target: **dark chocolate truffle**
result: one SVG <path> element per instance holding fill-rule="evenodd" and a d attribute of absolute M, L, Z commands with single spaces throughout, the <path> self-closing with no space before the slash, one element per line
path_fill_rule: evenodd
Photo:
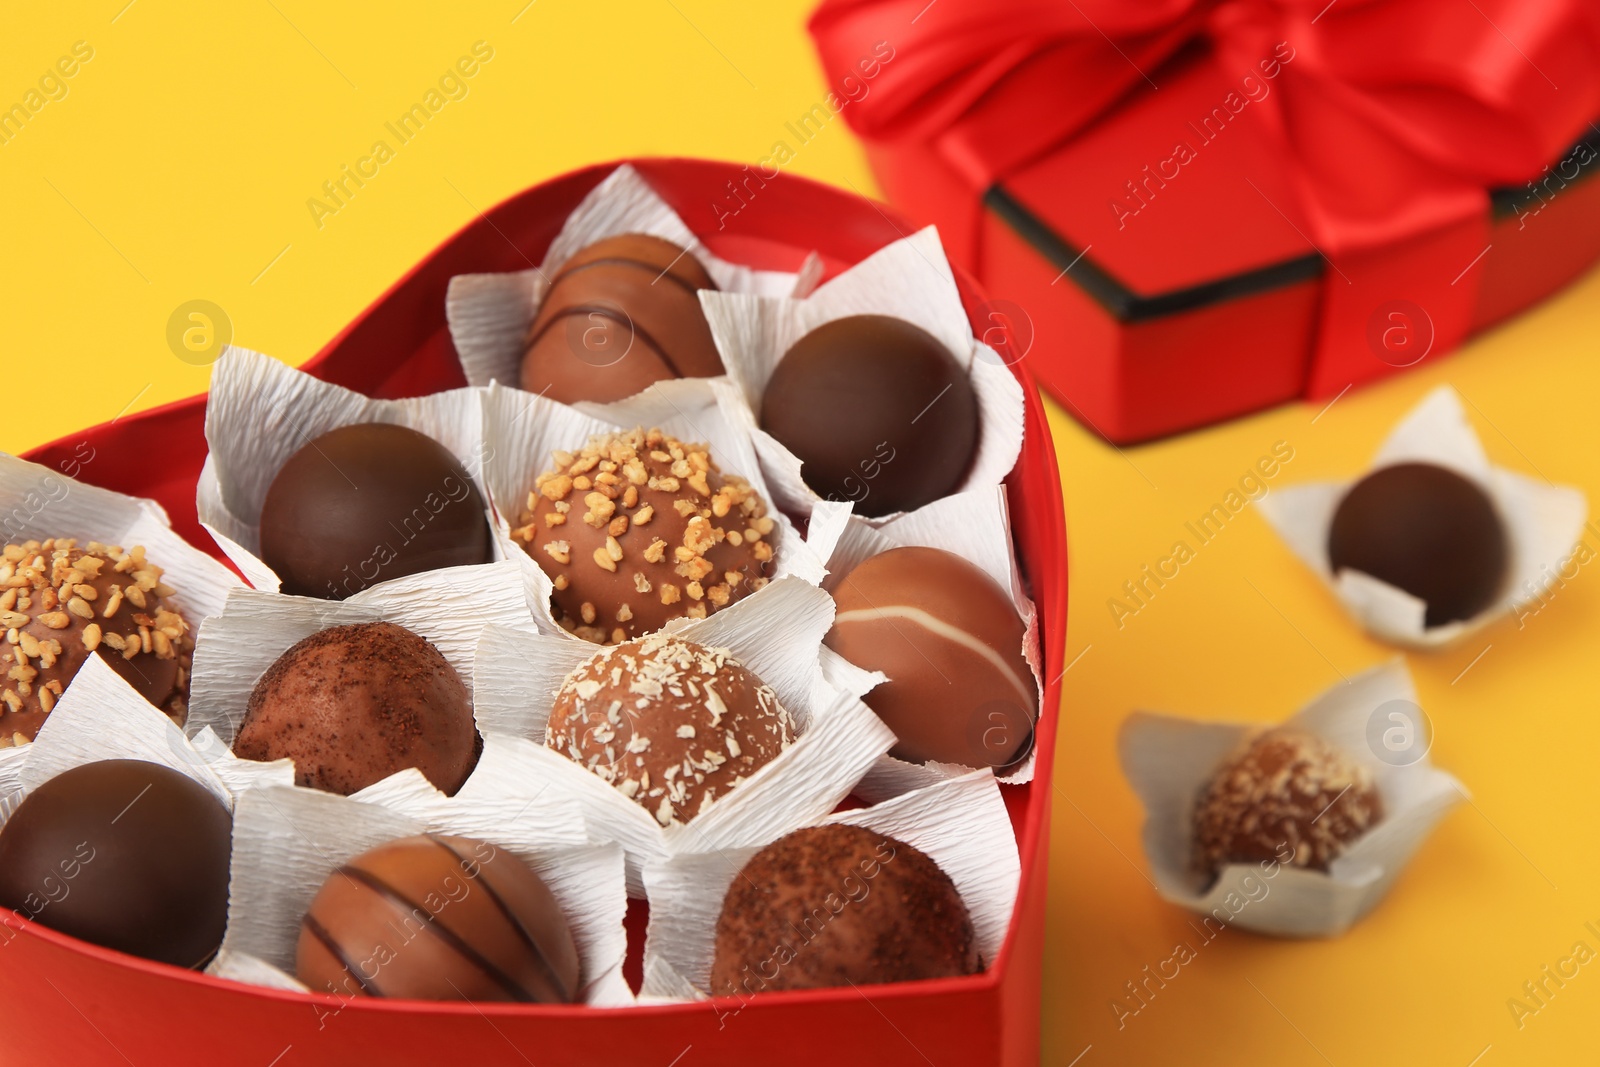
<path fill-rule="evenodd" d="M 379 582 L 433 569 L 492 562 L 492 548 L 482 495 L 456 457 L 434 439 L 402 425 L 363 423 L 339 427 L 306 444 L 280 468 L 266 495 L 260 519 L 261 557 L 281 579 L 283 593 L 340 601 Z"/>
<path fill-rule="evenodd" d="M 742 478 L 720 472 L 704 445 L 687 445 L 657 430 L 636 430 L 595 437 L 579 453 L 556 452 L 554 468 L 538 478 L 511 535 L 555 582 L 552 604 L 561 626 L 595 643 L 619 643 L 658 629 L 674 617 L 702 618 L 764 586 L 773 570 L 775 521 L 767 515 L 765 502 Z"/>
<path fill-rule="evenodd" d="M 851 663 L 889 677 L 862 698 L 897 735 L 893 756 L 913 762 L 936 761 L 1004 770 L 1028 755 L 1037 708 L 1037 687 L 1022 651 L 1025 629 L 1011 596 L 979 568 L 953 553 L 926 547 L 900 547 L 872 556 L 848 572 L 833 591 L 838 614 L 824 642 Z"/>
<path fill-rule="evenodd" d="M 436 788 L 451 795 L 462 785 L 475 763 L 477 739 L 470 696 L 456 670 L 428 640 L 388 621 L 331 627 L 310 636 L 285 651 L 257 681 L 232 750 L 242 758 L 263 761 L 286 758 L 294 760 L 297 785 L 348 795 L 408 767 L 416 767 Z"/>
<path fill-rule="evenodd" d="M 546 884 L 518 856 L 483 841 L 431 834 L 394 841 L 356 857 L 329 876 L 302 921 L 296 952 L 297 977 L 313 990 L 341 995 L 443 1000 L 573 1003 L 579 997 L 580 960 L 566 919 Z"/>
<path fill-rule="evenodd" d="M 123 547 L 57 538 L 4 546 L 0 564 L 0 628 L 8 642 L 0 653 L 0 668 L 6 668 L 0 713 L 0 747 L 31 742 L 59 697 L 91 654 L 98 654 L 145 698 L 180 724 L 184 723 L 193 641 L 187 621 L 168 603 L 175 590 L 163 583 L 163 569 L 146 559 L 143 546 Z"/>
<path fill-rule="evenodd" d="M 1272 862 L 1321 871 L 1383 818 L 1383 805 L 1370 772 L 1332 744 L 1315 735 L 1290 727 L 1259 732 L 1222 764 L 1199 797 L 1194 815 L 1195 867 L 1207 874 L 1214 874 L 1227 865 Z"/>
<path fill-rule="evenodd" d="M 28 794 L 0 832 L 0 903 L 47 927 L 105 947 L 181 967 L 200 968 L 218 949 L 226 926 L 232 823 L 228 810 L 218 798 L 191 778 L 161 765 L 135 760 L 111 760 L 82 765 L 55 776 Z"/>
<path fill-rule="evenodd" d="M 1427 603 L 1425 624 L 1428 628 L 1471 618 L 1491 606 L 1505 582 L 1509 554 L 1506 531 L 1491 499 L 1476 483 L 1444 467 L 1426 463 L 1404 463 L 1378 469 L 1356 483 L 1338 504 L 1329 532 L 1329 560 L 1335 573 L 1350 567 L 1411 594 Z"/>
<path fill-rule="evenodd" d="M 554 277 L 531 328 L 521 371 L 521 388 L 567 403 L 616 401 L 638 393 L 656 381 L 685 377 L 711 377 L 725 373 L 696 291 L 718 288 L 702 265 L 691 253 L 662 238 L 630 233 L 596 242 L 570 258 Z"/>
<path fill-rule="evenodd" d="M 921 507 L 957 490 L 970 467 L 979 437 L 979 405 L 968 374 L 939 340 L 907 321 L 882 315 L 863 315 L 834 320 L 805 335 L 786 352 L 765 387 L 759 425 L 803 461 L 802 478 L 815 493 L 830 500 L 854 501 L 857 514 L 880 516 Z"/>
<path fill-rule="evenodd" d="M 863 985 L 969 975 L 983 969 L 969 912 L 950 878 L 927 855 L 900 840 L 857 827 L 835 824 L 795 831 L 758 852 L 731 882 L 716 928 L 710 993 L 743 997 L 759 992 Z"/>
<path fill-rule="evenodd" d="M 665 634 L 657 634 L 599 652 L 569 674 L 559 689 L 547 725 L 546 745 L 600 776 L 654 815 L 660 824 L 688 823 L 709 804 L 778 756 L 792 742 L 792 719 L 770 688 L 723 649 L 711 648 Z"/>

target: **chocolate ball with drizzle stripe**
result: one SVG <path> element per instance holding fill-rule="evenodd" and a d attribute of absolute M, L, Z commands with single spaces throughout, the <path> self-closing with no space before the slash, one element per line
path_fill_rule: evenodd
<path fill-rule="evenodd" d="M 530 331 L 520 374 L 522 388 L 565 403 L 615 401 L 631 396 L 662 379 L 720 376 L 725 371 L 699 302 L 698 290 L 718 287 L 693 254 L 662 238 L 631 233 L 596 242 L 570 258 L 554 276 Z"/>
<path fill-rule="evenodd" d="M 395 841 L 357 856 L 330 874 L 302 921 L 296 954 L 296 976 L 313 990 L 347 996 L 539 1003 L 574 1003 L 581 997 L 579 957 L 565 915 L 547 886 L 522 859 L 485 841 L 430 834 Z"/>

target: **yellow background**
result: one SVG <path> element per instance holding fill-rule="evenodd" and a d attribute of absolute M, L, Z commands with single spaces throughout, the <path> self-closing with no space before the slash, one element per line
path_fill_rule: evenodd
<path fill-rule="evenodd" d="M 1296 451 L 1273 485 L 1356 472 L 1393 422 L 1435 383 L 1455 383 L 1496 462 L 1600 494 L 1600 450 L 1593 418 L 1600 276 L 1593 275 L 1447 362 L 1344 398 L 1313 424 L 1319 409 L 1297 404 L 1203 433 L 1119 454 L 1052 410 L 1071 535 L 1072 612 L 1061 732 L 1044 1002 L 1046 1062 L 1350 1064 L 1542 1064 L 1591 1060 L 1600 1002 L 1600 963 L 1587 966 L 1519 1030 L 1506 1002 L 1581 939 L 1600 949 L 1583 923 L 1600 919 L 1600 855 L 1594 829 L 1600 791 L 1600 672 L 1594 670 L 1600 584 L 1587 567 L 1521 629 L 1509 621 L 1457 650 L 1409 659 L 1436 730 L 1435 759 L 1466 782 L 1476 801 L 1451 813 L 1384 905 L 1344 938 L 1286 944 L 1228 930 L 1119 1031 L 1110 1001 L 1186 934 L 1185 915 L 1156 899 L 1142 872 L 1138 807 L 1114 761 L 1115 728 L 1137 706 L 1221 719 L 1281 719 L 1318 691 L 1392 654 L 1356 631 L 1253 513 L 1237 519 L 1119 630 L 1105 604 L 1280 439 Z M 0 153 L 0 363 L 11 394 L 0 419 L 0 448 L 18 452 L 71 430 L 205 389 L 208 371 L 177 360 L 166 344 L 167 318 L 184 301 L 207 298 L 227 310 L 237 342 L 297 363 L 310 355 L 414 261 L 483 208 L 536 181 L 591 161 L 644 153 L 759 159 L 825 91 L 801 24 L 810 3 L 547 0 L 354 10 L 302 0 L 251 0 L 225 5 L 109 0 L 64 10 L 8 5 L 0 38 L 0 106 L 18 100 L 79 40 L 95 55 Z M 468 88 L 319 230 L 305 204 L 480 39 L 495 49 Z M 837 121 L 800 151 L 788 170 L 871 191 L 874 187 L 852 135 Z"/>

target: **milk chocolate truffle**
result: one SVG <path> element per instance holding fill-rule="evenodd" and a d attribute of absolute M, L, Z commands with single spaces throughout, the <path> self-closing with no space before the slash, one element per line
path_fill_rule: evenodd
<path fill-rule="evenodd" d="M 1212 875 L 1228 864 L 1251 864 L 1274 861 L 1325 872 L 1333 861 L 1384 817 L 1384 807 L 1371 773 L 1345 753 L 1316 735 L 1290 727 L 1261 731 L 1222 764 L 1200 795 L 1194 814 L 1195 867 Z"/>
<path fill-rule="evenodd" d="M 657 430 L 635 430 L 594 437 L 579 453 L 556 452 L 554 468 L 539 476 L 511 535 L 553 580 L 552 606 L 562 627 L 595 643 L 620 643 L 658 629 L 673 617 L 703 618 L 766 585 L 773 567 L 775 525 L 761 497 L 741 477 L 721 473 L 704 445 L 687 445 Z"/>
<path fill-rule="evenodd" d="M 1037 708 L 1037 686 L 1022 652 L 1025 628 L 1010 595 L 979 568 L 951 552 L 916 546 L 896 548 L 869 558 L 848 572 L 833 591 L 837 614 L 824 643 L 856 666 L 886 674 L 889 680 L 869 691 L 863 699 L 894 732 L 898 740 L 890 754 L 915 763 L 932 761 L 1005 769 L 1028 755 Z"/>
<path fill-rule="evenodd" d="M 1493 502 L 1476 483 L 1444 467 L 1426 463 L 1404 463 L 1378 469 L 1355 484 L 1338 504 L 1329 532 L 1329 559 L 1335 573 L 1348 568 L 1365 573 L 1426 602 L 1425 626 L 1432 627 L 1471 618 L 1492 605 L 1505 582 L 1509 554 L 1505 529 Z"/>
<path fill-rule="evenodd" d="M 889 836 L 856 827 L 838 824 L 797 830 L 758 852 L 732 882 L 717 923 L 710 992 L 742 997 L 759 992 L 863 985 L 969 975 L 983 970 L 969 913 L 950 878 L 923 852 Z"/>
<path fill-rule="evenodd" d="M 226 923 L 232 824 L 228 810 L 218 798 L 191 778 L 164 766 L 137 760 L 111 760 L 81 765 L 53 777 L 28 794 L 0 832 L 0 903 L 47 927 L 107 948 L 182 967 L 199 968 L 207 963 L 221 943 Z"/>
<path fill-rule="evenodd" d="M 284 652 L 255 684 L 232 750 L 241 758 L 262 761 L 286 758 L 294 760 L 297 785 L 348 795 L 408 767 L 415 767 L 438 789 L 452 795 L 465 780 L 475 762 L 477 739 L 470 696 L 458 673 L 428 640 L 391 622 L 373 622 L 332 627 L 311 635 Z"/>
<path fill-rule="evenodd" d="M 169 603 L 175 591 L 163 581 L 163 569 L 146 559 L 142 545 L 130 548 L 57 538 L 6 545 L 0 555 L 0 628 L 8 643 L 0 646 L 0 669 L 6 669 L 0 694 L 0 747 L 30 742 L 69 683 L 91 654 L 98 654 L 145 698 L 180 725 L 184 722 L 193 644 L 188 623 Z"/>
<path fill-rule="evenodd" d="M 492 562 L 492 547 L 481 493 L 455 456 L 434 439 L 402 425 L 363 423 L 339 427 L 307 443 L 284 464 L 269 487 L 260 516 L 261 557 L 281 579 L 283 593 L 340 601 L 379 582 L 433 569 Z"/>
<path fill-rule="evenodd" d="M 771 689 L 723 649 L 707 647 L 663 633 L 600 651 L 569 674 L 558 691 L 547 725 L 546 745 L 592 771 L 650 812 L 661 825 L 689 822 L 712 801 L 776 758 L 791 743 L 794 723 Z"/>
<path fill-rule="evenodd" d="M 568 1003 L 578 1000 L 580 961 L 566 918 L 546 884 L 518 856 L 483 841 L 431 834 L 397 840 L 356 857 L 329 876 L 302 920 L 296 951 L 296 976 L 312 990 L 342 995 L 444 1000 Z"/>
<path fill-rule="evenodd" d="M 805 484 L 825 499 L 854 502 L 857 514 L 880 516 L 920 507 L 957 490 L 970 467 L 979 437 L 979 405 L 968 374 L 938 339 L 906 321 L 882 315 L 863 315 L 834 320 L 805 335 L 786 352 L 768 382 L 761 405 L 760 426 L 801 459 Z"/>
<path fill-rule="evenodd" d="M 531 328 L 521 371 L 521 388 L 567 403 L 582 401 L 608 402 L 632 396 L 660 379 L 718 376 L 725 372 L 699 301 L 698 290 L 718 288 L 700 262 L 689 252 L 662 238 L 629 233 L 595 242 L 569 259 L 556 274 Z"/>

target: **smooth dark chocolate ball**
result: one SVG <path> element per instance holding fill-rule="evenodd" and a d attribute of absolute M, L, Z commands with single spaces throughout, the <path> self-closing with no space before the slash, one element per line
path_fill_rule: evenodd
<path fill-rule="evenodd" d="M 957 490 L 970 467 L 979 437 L 979 406 L 969 375 L 938 339 L 907 321 L 883 315 L 863 315 L 834 320 L 806 334 L 785 353 L 768 382 L 761 405 L 760 426 L 802 460 L 802 476 L 812 490 L 825 499 L 854 502 L 857 514 L 880 516 L 921 507 Z"/>
<path fill-rule="evenodd" d="M 1434 627 L 1471 618 L 1491 606 L 1504 585 L 1509 559 L 1508 535 L 1492 500 L 1476 483 L 1444 467 L 1425 463 L 1403 463 L 1376 470 L 1356 483 L 1339 503 L 1331 524 L 1328 545 L 1330 564 L 1336 574 L 1347 568 L 1360 571 L 1421 599 L 1427 604 L 1425 626 Z"/>
<path fill-rule="evenodd" d="M 269 488 L 260 517 L 261 557 L 281 579 L 283 593 L 340 601 L 381 581 L 434 569 L 492 562 L 493 554 L 482 495 L 459 461 L 440 443 L 417 431 L 391 423 L 360 423 L 337 428 L 307 443 L 283 465 Z"/>
<path fill-rule="evenodd" d="M 546 884 L 518 856 L 483 841 L 431 834 L 394 841 L 356 857 L 329 876 L 302 921 L 296 952 L 296 975 L 311 989 L 340 995 L 445 1000 L 570 1003 L 580 999 L 580 959 L 565 916 Z"/>
<path fill-rule="evenodd" d="M 615 401 L 631 396 L 662 379 L 720 376 L 725 371 L 698 298 L 698 290 L 718 288 L 696 256 L 664 239 L 642 234 L 628 234 L 600 240 L 571 257 L 556 274 L 531 328 L 521 371 L 521 388 L 565 403 Z"/>
<path fill-rule="evenodd" d="M 470 695 L 455 669 L 428 640 L 388 621 L 334 627 L 317 632 L 286 650 L 256 682 L 233 747 L 235 755 L 253 760 L 293 759 L 297 784 L 347 796 L 408 767 L 416 767 L 437 789 L 452 795 L 462 785 L 476 761 L 477 738 Z"/>
<path fill-rule="evenodd" d="M 1030 750 L 1038 702 L 1036 681 L 1023 655 L 1024 624 L 1009 593 L 975 565 L 953 553 L 925 546 L 894 548 L 867 559 L 847 573 L 832 592 L 838 612 L 824 643 L 853 664 L 883 673 L 889 678 L 862 698 L 897 735 L 893 756 L 913 762 L 935 761 L 1004 770 L 1022 760 Z"/>
<path fill-rule="evenodd" d="M 732 881 L 716 925 L 710 993 L 743 997 L 761 992 L 864 985 L 976 974 L 983 968 L 969 912 L 949 876 L 925 853 L 889 836 L 853 826 L 834 824 L 795 831 L 758 852 Z"/>
<path fill-rule="evenodd" d="M 97 945 L 181 967 L 200 968 L 218 949 L 226 926 L 232 825 L 231 815 L 219 799 L 191 778 L 161 765 L 135 760 L 110 760 L 82 765 L 55 776 L 27 795 L 0 833 L 0 903 L 43 925 Z"/>

